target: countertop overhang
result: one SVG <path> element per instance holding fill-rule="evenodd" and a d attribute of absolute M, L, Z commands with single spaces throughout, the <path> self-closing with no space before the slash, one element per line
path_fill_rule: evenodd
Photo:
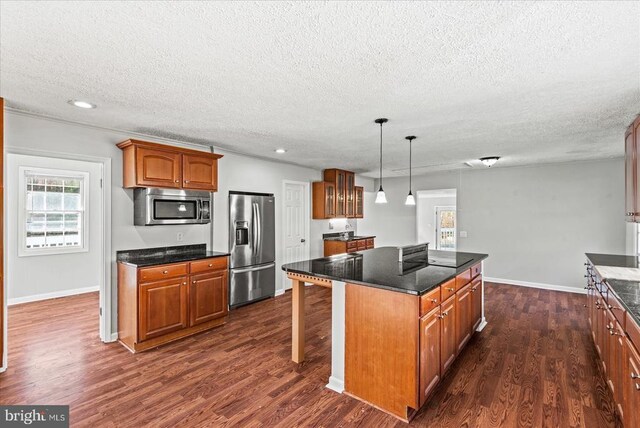
<path fill-rule="evenodd" d="M 420 263 L 402 263 L 398 261 L 398 250 L 394 247 L 382 247 L 373 249 L 286 264 L 281 267 L 286 272 L 307 275 L 325 279 L 340 281 L 415 295 L 422 295 L 468 269 L 487 258 L 488 254 L 429 250 L 429 258 L 450 258 L 454 257 L 458 260 L 465 260 L 464 264 L 458 267 L 451 267 L 437 266 L 426 262 Z"/>
<path fill-rule="evenodd" d="M 226 252 L 206 251 L 206 244 L 189 245 L 170 247 L 162 247 L 120 251 L 117 252 L 116 259 L 117 263 L 122 263 L 137 267 L 147 267 L 168 264 L 192 261 L 209 258 L 228 256 L 230 254 Z"/>

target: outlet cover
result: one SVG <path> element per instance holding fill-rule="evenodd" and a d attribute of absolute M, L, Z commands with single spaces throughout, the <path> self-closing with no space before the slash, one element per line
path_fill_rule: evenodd
<path fill-rule="evenodd" d="M 460 231 L 459 233 L 459 237 L 462 238 L 467 238 L 467 231 Z"/>
<path fill-rule="evenodd" d="M 184 234 L 182 232 L 178 232 L 177 235 L 177 241 L 179 242 L 183 241 L 184 237 Z"/>

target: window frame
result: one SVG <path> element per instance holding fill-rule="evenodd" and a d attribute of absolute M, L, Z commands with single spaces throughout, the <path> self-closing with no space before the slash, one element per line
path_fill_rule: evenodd
<path fill-rule="evenodd" d="M 90 188 L 90 176 L 89 172 L 45 168 L 24 166 L 19 166 L 18 222 L 19 237 L 18 242 L 18 257 L 23 257 L 66 254 L 89 252 L 89 230 L 88 226 L 89 210 L 87 194 Z M 26 243 L 27 238 L 26 221 L 27 217 L 26 196 L 26 181 L 27 175 L 49 176 L 54 177 L 69 178 L 73 178 L 81 180 L 80 199 L 82 210 L 80 225 L 81 235 L 81 245 L 68 247 L 64 246 L 33 248 L 27 248 Z"/>

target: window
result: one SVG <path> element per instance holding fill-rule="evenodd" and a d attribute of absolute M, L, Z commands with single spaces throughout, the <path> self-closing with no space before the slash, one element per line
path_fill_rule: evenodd
<path fill-rule="evenodd" d="M 20 167 L 20 197 L 22 237 L 19 252 L 20 256 L 66 253 L 86 251 L 86 230 L 85 192 L 88 182 L 88 173 Z"/>

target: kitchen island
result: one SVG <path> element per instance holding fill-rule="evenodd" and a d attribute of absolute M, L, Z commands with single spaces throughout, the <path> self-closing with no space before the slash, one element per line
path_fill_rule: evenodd
<path fill-rule="evenodd" d="M 482 279 L 482 263 L 488 256 L 484 254 L 438 251 L 418 252 L 403 258 L 396 247 L 384 247 L 364 251 L 291 263 L 282 267 L 292 281 L 292 360 L 297 363 L 304 362 L 304 288 L 306 283 L 332 288 L 332 360 L 331 375 L 327 387 L 341 393 L 345 393 L 406 421 L 410 420 L 427 400 L 476 330 L 480 331 L 486 324 L 484 317 L 484 285 Z"/>

